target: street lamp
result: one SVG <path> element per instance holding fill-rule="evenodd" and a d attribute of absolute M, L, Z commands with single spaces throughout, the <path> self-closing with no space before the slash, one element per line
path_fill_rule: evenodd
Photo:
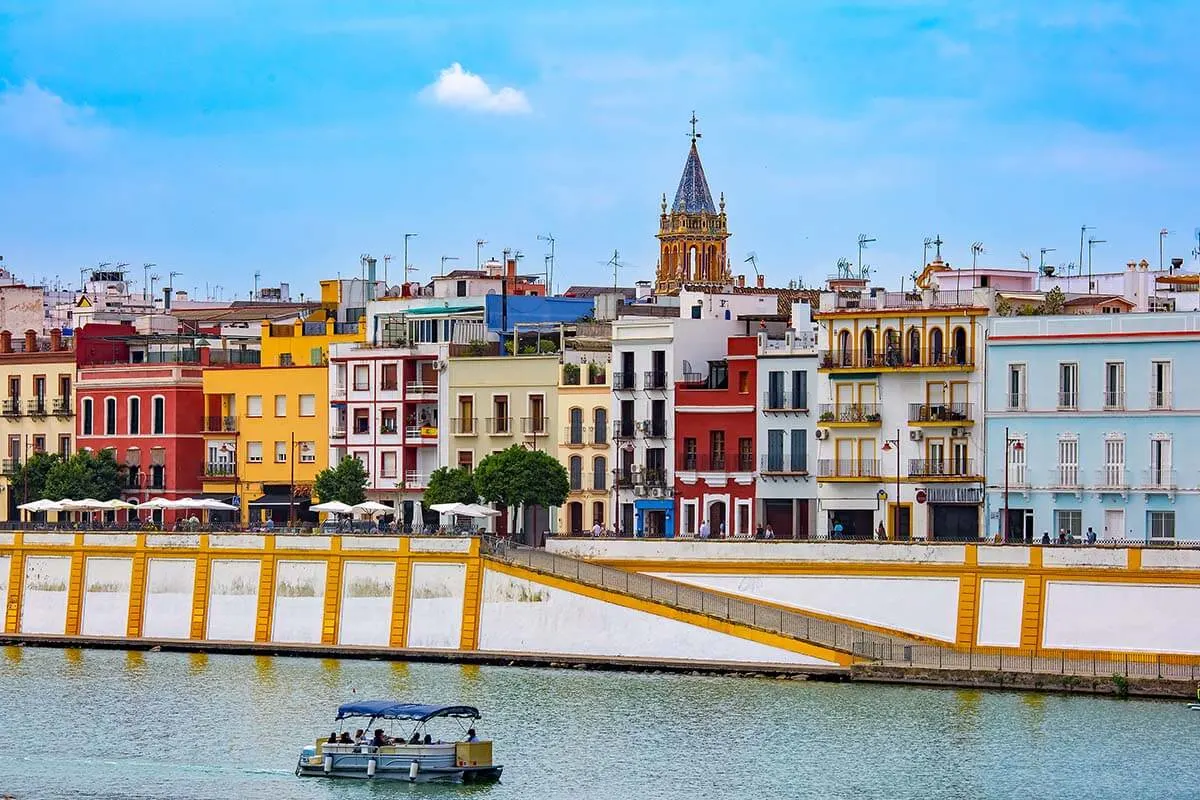
<path fill-rule="evenodd" d="M 289 506 L 288 527 L 291 528 L 295 526 L 295 470 L 297 445 L 299 445 L 301 452 L 307 454 L 311 453 L 312 447 L 310 443 L 306 442 L 297 443 L 295 439 L 295 434 L 293 430 L 290 439 L 290 460 Z"/>
<path fill-rule="evenodd" d="M 893 505 L 894 511 L 892 524 L 893 528 L 892 537 L 895 541 L 899 539 L 899 522 L 901 487 L 901 459 L 900 440 L 901 430 L 897 428 L 895 439 L 886 439 L 881 449 L 885 452 L 889 452 L 894 449 L 896 454 L 896 493 Z"/>
<path fill-rule="evenodd" d="M 1009 456 L 1010 448 L 1018 453 L 1024 450 L 1024 442 L 1019 438 L 1012 438 L 1007 425 L 1005 429 L 1004 484 L 1004 518 L 1002 524 L 1002 537 L 1005 542 L 1009 539 L 1009 471 L 1010 460 Z"/>

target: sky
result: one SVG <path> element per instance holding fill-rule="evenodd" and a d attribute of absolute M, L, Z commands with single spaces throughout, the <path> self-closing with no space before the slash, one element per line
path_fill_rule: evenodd
<path fill-rule="evenodd" d="M 712 3 L 701 0 L 562 2 L 220 0 L 0 0 L 0 257 L 25 280 L 78 281 L 81 267 L 126 261 L 140 283 L 143 263 L 199 295 L 246 297 L 255 279 L 315 294 L 320 278 L 358 275 L 360 254 L 393 255 L 389 281 L 398 282 L 406 232 L 414 280 L 457 266 L 474 267 L 479 238 L 484 258 L 519 249 L 526 273 L 544 270 L 545 234 L 555 237 L 555 285 L 612 283 L 611 257 L 619 251 L 621 285 L 653 277 L 660 195 L 673 196 L 686 155 L 690 115 L 699 117 L 700 150 L 712 192 L 726 194 L 734 271 L 751 273 L 750 252 L 770 285 L 820 284 L 840 257 L 856 259 L 859 234 L 875 239 L 862 254 L 875 283 L 895 287 L 922 264 L 925 238 L 941 235 L 946 260 L 969 266 L 972 242 L 983 242 L 979 264 L 1024 268 L 1021 252 L 1055 265 L 1079 260 L 1080 226 L 1094 226 L 1094 270 L 1118 268 L 1131 259 L 1158 261 L 1160 230 L 1166 229 L 1165 252 L 1192 263 L 1200 214 L 1193 183 L 1200 163 L 1195 45 L 1200 2 L 1130 2 L 871 0 Z"/>

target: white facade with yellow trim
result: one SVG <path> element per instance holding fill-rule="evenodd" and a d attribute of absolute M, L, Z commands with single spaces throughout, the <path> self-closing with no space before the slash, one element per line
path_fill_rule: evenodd
<path fill-rule="evenodd" d="M 588 532 L 598 523 L 605 531 L 612 527 L 610 515 L 613 481 L 612 467 L 609 461 L 611 384 L 608 352 L 590 352 L 585 354 L 587 360 L 561 364 L 558 392 L 558 415 L 562 428 L 556 455 L 568 472 L 570 487 L 567 502 L 558 512 L 556 532 L 568 534 Z"/>

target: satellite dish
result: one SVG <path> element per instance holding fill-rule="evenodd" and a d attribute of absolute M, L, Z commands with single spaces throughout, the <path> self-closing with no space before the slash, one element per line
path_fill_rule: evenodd
<path fill-rule="evenodd" d="M 1047 264 L 1042 266 L 1042 272 L 1046 277 L 1050 277 L 1054 275 L 1055 271 L 1055 266 L 1051 264 Z"/>

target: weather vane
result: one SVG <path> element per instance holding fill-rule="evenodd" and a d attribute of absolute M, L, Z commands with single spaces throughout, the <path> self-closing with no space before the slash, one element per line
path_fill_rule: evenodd
<path fill-rule="evenodd" d="M 691 127 L 691 131 L 690 136 L 692 143 L 695 143 L 697 139 L 702 138 L 702 134 L 697 132 L 696 128 L 698 120 L 693 109 L 690 121 Z"/>

